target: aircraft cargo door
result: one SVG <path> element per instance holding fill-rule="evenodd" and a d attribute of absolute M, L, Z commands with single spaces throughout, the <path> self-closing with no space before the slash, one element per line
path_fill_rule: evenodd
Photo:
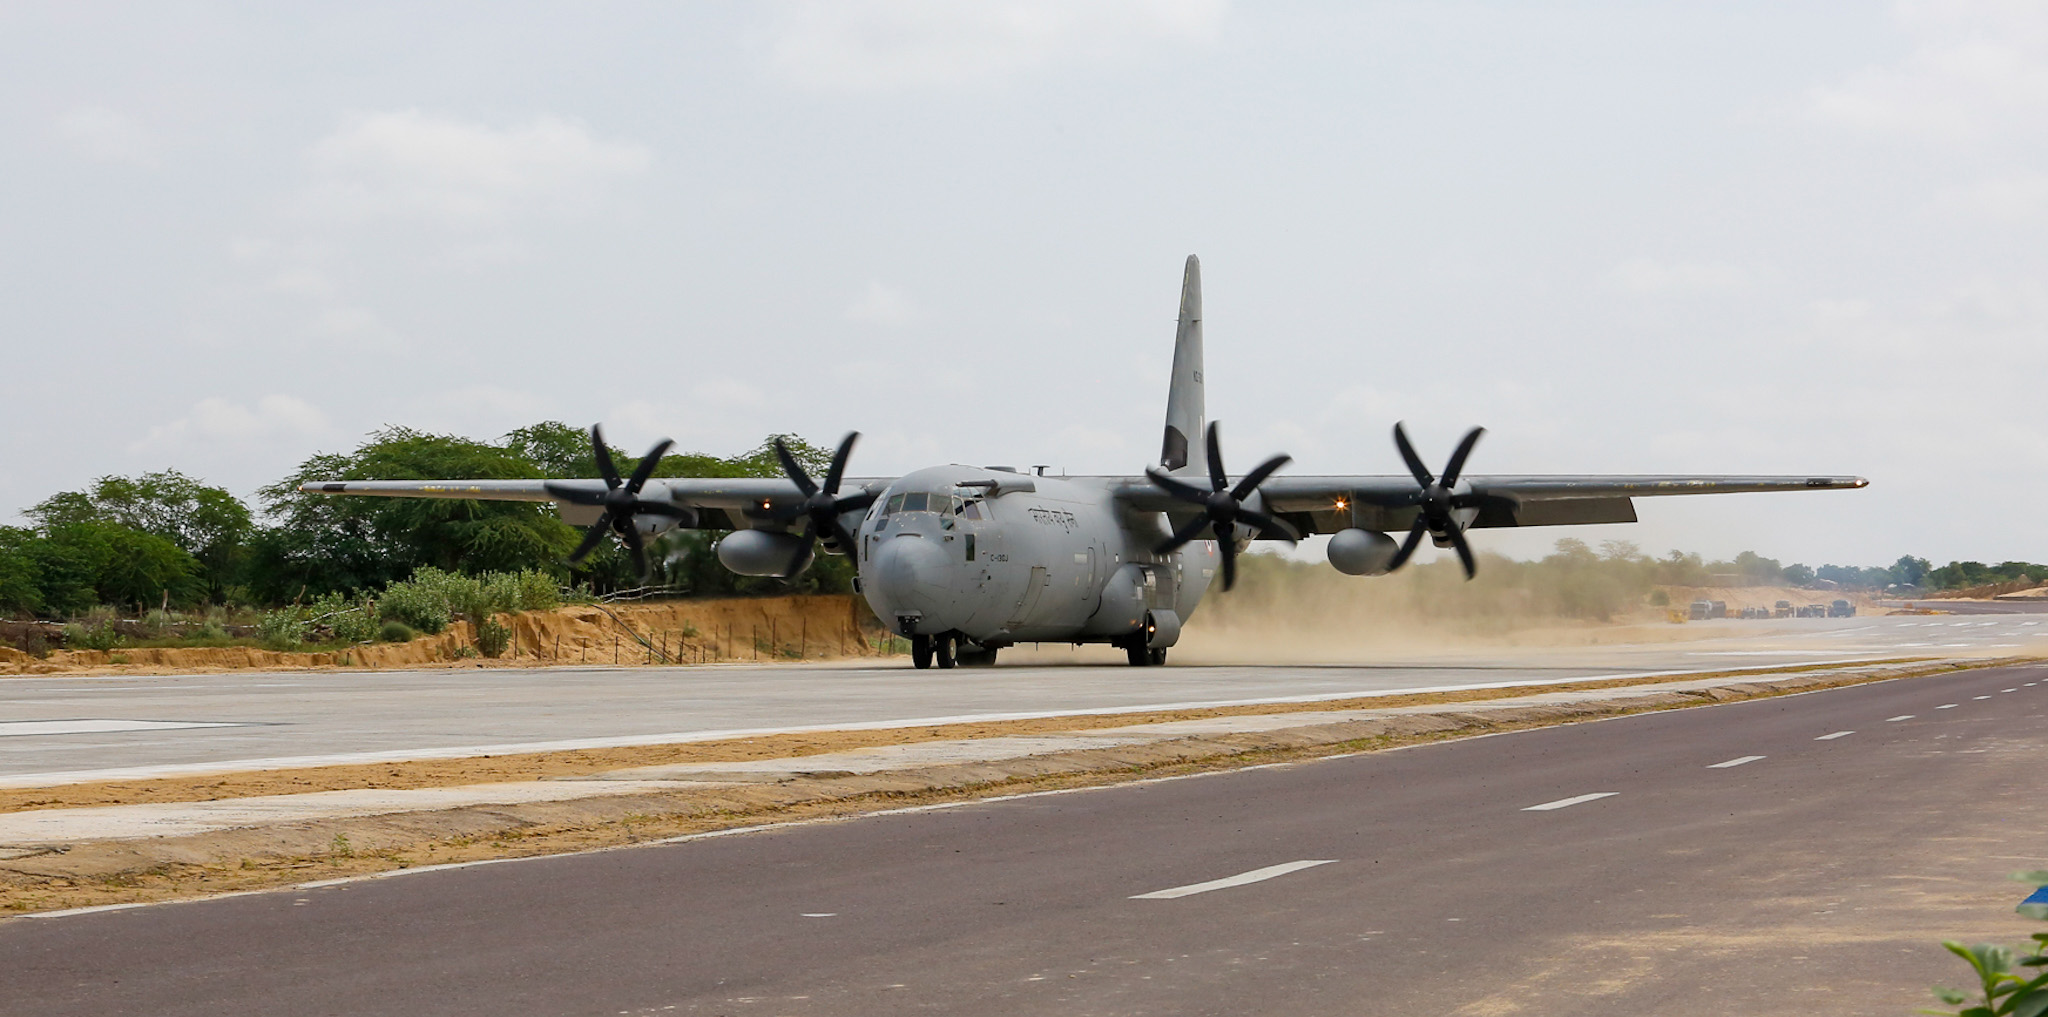
<path fill-rule="evenodd" d="M 1005 627 L 1013 631 L 1026 623 L 1037 606 L 1042 592 L 1050 580 L 1048 569 L 1043 566 L 1033 566 L 1030 570 L 1026 586 L 1016 612 Z"/>

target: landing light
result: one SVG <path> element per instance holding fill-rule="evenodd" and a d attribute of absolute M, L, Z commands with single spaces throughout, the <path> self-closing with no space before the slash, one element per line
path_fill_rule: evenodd
<path fill-rule="evenodd" d="M 1338 498 L 1335 503 L 1336 509 L 1343 510 L 1347 507 L 1348 503 L 1346 499 L 1342 498 Z"/>

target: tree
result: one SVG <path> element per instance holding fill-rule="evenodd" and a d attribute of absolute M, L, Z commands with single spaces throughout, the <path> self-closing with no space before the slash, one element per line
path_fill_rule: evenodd
<path fill-rule="evenodd" d="M 1783 568 L 1783 579 L 1787 584 L 1797 587 L 1805 588 L 1813 586 L 1816 577 L 1814 570 L 1802 564 L 1795 563 Z"/>
<path fill-rule="evenodd" d="M 1932 567 L 1927 559 L 1908 556 L 1901 556 L 1889 569 L 1891 581 L 1900 585 L 1917 587 L 1922 585 Z"/>
<path fill-rule="evenodd" d="M 277 521 L 258 536 L 252 548 L 252 592 L 272 603 L 296 599 L 299 595 L 377 589 L 410 575 L 421 565 L 465 572 L 539 570 L 565 574 L 560 562 L 579 538 L 545 503 L 418 498 L 332 497 L 301 492 L 300 485 L 319 480 L 541 479 L 543 473 L 519 450 L 464 438 L 429 434 L 406 428 L 386 428 L 351 454 L 324 454 L 307 459 L 292 475 L 259 491 L 267 514 Z"/>

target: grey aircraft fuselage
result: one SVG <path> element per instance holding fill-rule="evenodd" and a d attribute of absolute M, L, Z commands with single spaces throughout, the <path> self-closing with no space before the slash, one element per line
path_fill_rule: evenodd
<path fill-rule="evenodd" d="M 877 616 L 905 635 L 956 634 L 984 647 L 1036 641 L 1106 642 L 1129 639 L 1151 616 L 1173 626 L 1163 641 L 1169 645 L 1216 575 L 1218 551 L 1214 540 L 1197 540 L 1166 556 L 1150 550 L 1168 536 L 1163 512 L 1132 512 L 1112 494 L 1108 478 L 1055 478 L 947 465 L 916 471 L 893 481 L 858 526 L 855 559 L 861 592 Z"/>

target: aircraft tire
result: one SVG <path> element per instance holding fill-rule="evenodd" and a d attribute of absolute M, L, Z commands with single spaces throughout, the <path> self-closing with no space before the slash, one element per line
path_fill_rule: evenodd
<path fill-rule="evenodd" d="M 950 636 L 940 635 L 932 638 L 933 649 L 937 666 L 942 669 L 952 669 L 956 664 L 954 639 Z"/>
<path fill-rule="evenodd" d="M 1142 642 L 1132 641 L 1126 645 L 1128 663 L 1132 666 L 1141 667 L 1151 665 L 1151 653 Z"/>
<path fill-rule="evenodd" d="M 1167 650 L 1163 648 L 1148 650 L 1149 664 L 1152 666 L 1162 666 L 1166 663 Z"/>
<path fill-rule="evenodd" d="M 912 635 L 911 640 L 911 650 L 914 667 L 918 669 L 929 669 L 933 662 L 933 642 L 932 637 L 923 635 Z"/>

